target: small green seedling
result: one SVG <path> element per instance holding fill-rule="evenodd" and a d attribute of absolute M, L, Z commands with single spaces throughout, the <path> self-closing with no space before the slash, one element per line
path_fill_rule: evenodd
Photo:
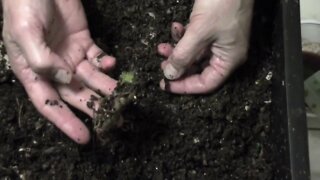
<path fill-rule="evenodd" d="M 133 72 L 122 72 L 120 76 L 120 82 L 126 84 L 133 84 L 135 80 L 135 77 Z"/>
<path fill-rule="evenodd" d="M 95 130 L 98 138 L 102 144 L 106 144 L 109 140 L 109 132 L 113 129 L 122 126 L 124 120 L 122 114 L 128 105 L 132 103 L 137 100 L 135 88 L 136 87 L 137 79 L 134 72 L 122 72 L 120 76 L 118 86 L 114 93 L 110 96 L 105 97 L 101 102 L 101 107 L 98 111 L 94 125 Z"/>

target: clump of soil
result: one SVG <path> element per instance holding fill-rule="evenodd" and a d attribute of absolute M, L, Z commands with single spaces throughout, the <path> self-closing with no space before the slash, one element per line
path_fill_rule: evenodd
<path fill-rule="evenodd" d="M 265 5 L 272 2 L 257 2 L 255 9 L 254 30 L 248 62 L 236 72 L 225 85 L 210 95 L 175 95 L 161 91 L 159 87 L 159 81 L 163 76 L 160 69 L 161 57 L 156 54 L 156 45 L 161 42 L 171 42 L 169 29 L 172 21 L 180 21 L 186 23 L 193 4 L 193 0 L 179 0 L 139 1 L 98 0 L 83 2 L 86 8 L 92 34 L 97 43 L 109 53 L 117 57 L 118 66 L 111 76 L 119 78 L 122 72 L 134 72 L 137 83 L 131 86 L 119 86 L 116 92 L 122 97 L 129 97 L 129 101 L 124 103 L 125 108 L 121 109 L 122 123 L 121 128 L 111 128 L 107 135 L 108 140 L 104 145 L 100 145 L 97 137 L 93 136 L 92 142 L 86 146 L 79 146 L 72 142 L 37 113 L 19 83 L 14 82 L 11 75 L 8 80 L 0 84 L 0 156 L 0 178 L 41 179 L 45 178 L 60 179 L 205 179 L 273 179 L 274 166 L 273 161 L 273 152 L 270 148 L 271 98 L 271 78 L 273 67 L 273 54 L 271 50 L 271 33 L 273 26 L 272 12 L 264 9 Z M 93 122 L 82 115 L 83 119 L 92 130 L 101 122 L 111 120 L 106 116 L 101 116 Z M 101 105 L 106 109 L 114 106 L 110 97 L 106 97 Z"/>
<path fill-rule="evenodd" d="M 10 69 L 9 60 L 7 55 L 6 54 L 6 53 L 3 41 L 0 41 L 0 83 L 6 82 L 9 78 L 11 70 Z"/>
<path fill-rule="evenodd" d="M 111 131 L 114 129 L 122 126 L 124 121 L 123 116 L 128 108 L 131 108 L 132 103 L 133 104 L 137 105 L 138 101 L 138 95 L 137 89 L 138 81 L 133 72 L 123 72 L 120 76 L 117 87 L 111 96 L 107 96 L 100 101 L 101 106 L 97 112 L 95 117 L 93 121 L 94 121 L 94 125 L 93 129 L 101 143 L 101 144 L 105 144 L 109 142 L 109 140 L 112 135 Z"/>

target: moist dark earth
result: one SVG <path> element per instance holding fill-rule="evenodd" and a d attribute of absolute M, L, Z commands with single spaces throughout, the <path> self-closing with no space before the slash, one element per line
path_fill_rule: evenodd
<path fill-rule="evenodd" d="M 187 23 L 193 4 L 193 0 L 161 0 L 157 1 L 123 0 L 83 1 L 86 10 L 93 38 L 106 52 L 117 57 L 117 68 L 109 75 L 118 79 L 122 72 L 131 72 L 135 74 L 137 83 L 128 89 L 121 86 L 116 90 L 120 92 L 133 91 L 139 99 L 128 105 L 122 113 L 124 123 L 121 128 L 111 130 L 108 142 L 103 145 L 92 131 L 92 140 L 87 146 L 80 146 L 73 142 L 37 113 L 20 84 L 11 72 L 4 70 L 5 63 L 1 62 L 0 82 L 0 179 L 140 179 L 177 179 L 274 179 L 274 151 L 270 136 L 271 116 L 271 81 L 267 77 L 273 69 L 274 60 L 270 42 L 273 29 L 272 2 L 256 2 L 252 31 L 251 44 L 247 63 L 238 69 L 221 88 L 209 95 L 175 95 L 159 90 L 159 81 L 163 76 L 159 66 L 163 58 L 156 54 L 156 45 L 161 42 L 172 42 L 169 32 L 172 20 Z M 76 112 L 93 132 L 93 122 L 80 112 Z M 1 54 L 6 53 L 1 48 Z"/>

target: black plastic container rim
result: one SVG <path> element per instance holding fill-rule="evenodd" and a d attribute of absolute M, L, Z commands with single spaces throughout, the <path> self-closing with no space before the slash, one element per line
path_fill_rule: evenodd
<path fill-rule="evenodd" d="M 276 175 L 275 179 L 281 179 L 304 180 L 310 179 L 308 147 L 308 135 L 305 110 L 304 98 L 302 48 L 301 45 L 300 7 L 299 0 L 280 0 L 278 8 L 276 18 L 275 36 L 281 40 L 277 41 L 284 44 L 275 45 L 282 51 L 277 59 L 279 61 L 277 65 L 279 75 L 275 80 L 275 90 L 274 98 L 278 99 L 273 108 L 282 108 L 282 112 L 276 112 L 277 115 L 282 126 L 284 126 L 284 140 L 281 140 L 283 144 L 287 145 L 288 149 L 283 151 L 284 153 L 279 152 L 279 156 L 284 156 L 283 160 L 286 165 Z"/>

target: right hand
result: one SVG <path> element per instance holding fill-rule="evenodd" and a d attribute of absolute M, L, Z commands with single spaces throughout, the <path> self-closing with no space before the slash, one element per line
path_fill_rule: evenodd
<path fill-rule="evenodd" d="M 172 26 L 172 37 L 179 43 L 174 47 L 167 43 L 159 44 L 158 49 L 159 53 L 168 59 L 162 63 L 162 67 L 165 77 L 170 80 L 168 85 L 162 80 L 159 86 L 164 90 L 180 94 L 198 94 L 211 92 L 220 86 L 233 71 L 238 66 L 245 62 L 247 53 L 250 30 L 252 11 L 254 0 L 196 0 L 190 18 L 190 22 L 185 28 L 182 24 L 175 22 Z M 195 73 L 195 69 L 200 69 L 200 74 Z"/>
<path fill-rule="evenodd" d="M 116 86 L 116 81 L 103 73 L 99 70 L 110 70 L 115 64 L 115 59 L 110 56 L 104 55 L 103 51 L 95 44 L 91 38 L 81 0 L 3 0 L 4 17 L 3 36 L 12 69 L 17 77 L 23 85 L 31 100 L 39 112 L 42 114 L 56 126 L 77 143 L 84 144 L 88 142 L 90 138 L 89 131 L 85 126 L 72 112 L 64 102 L 64 101 L 92 117 L 99 104 L 95 101 L 93 110 L 86 105 L 92 98 L 92 96 L 101 97 L 94 91 L 98 90 L 105 95 L 111 94 Z"/>

